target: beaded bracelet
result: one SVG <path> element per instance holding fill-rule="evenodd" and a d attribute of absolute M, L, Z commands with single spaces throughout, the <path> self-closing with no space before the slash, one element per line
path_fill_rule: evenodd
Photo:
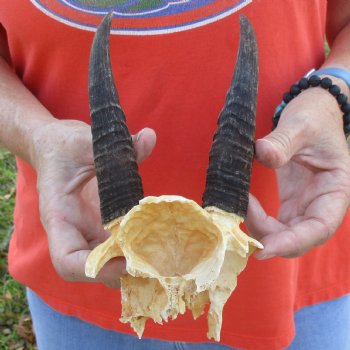
<path fill-rule="evenodd" d="M 283 99 L 282 103 L 278 106 L 273 117 L 273 129 L 275 129 L 277 125 L 282 112 L 286 105 L 294 98 L 299 95 L 302 91 L 307 89 L 311 87 L 317 87 L 319 86 L 330 92 L 336 99 L 339 105 L 342 112 L 344 113 L 343 118 L 343 127 L 346 137 L 348 137 L 350 133 L 350 104 L 346 95 L 342 93 L 340 87 L 337 85 L 333 84 L 332 80 L 328 77 L 322 78 L 317 75 L 312 75 L 309 77 L 304 77 L 297 82 L 296 84 L 292 85 L 289 91 L 283 95 Z"/>

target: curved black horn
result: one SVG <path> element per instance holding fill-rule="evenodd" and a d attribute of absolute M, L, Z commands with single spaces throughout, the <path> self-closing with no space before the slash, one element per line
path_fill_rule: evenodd
<path fill-rule="evenodd" d="M 255 121 L 258 74 L 258 68 L 257 47 L 254 30 L 246 17 L 240 16 L 240 42 L 238 56 L 234 76 L 227 94 L 225 103 L 218 119 L 218 127 L 215 133 L 209 159 L 209 164 L 207 172 L 206 189 L 203 195 L 203 207 L 213 206 L 228 212 L 234 213 L 245 219 L 247 212 L 251 171 L 254 152 Z"/>
<path fill-rule="evenodd" d="M 132 207 L 136 205 L 143 196 L 142 182 L 139 174 L 132 142 L 131 136 L 127 127 L 124 113 L 120 105 L 117 91 L 115 86 L 110 62 L 109 45 L 109 34 L 113 13 L 109 13 L 104 19 L 96 31 L 91 50 L 89 68 L 89 96 L 94 158 L 99 192 L 102 222 L 106 224 L 128 212 Z"/>

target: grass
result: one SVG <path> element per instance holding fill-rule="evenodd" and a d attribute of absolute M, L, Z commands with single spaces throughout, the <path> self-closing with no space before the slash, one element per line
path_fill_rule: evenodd
<path fill-rule="evenodd" d="M 7 254 L 8 246 L 13 226 L 13 211 L 15 199 L 15 177 L 16 169 L 14 157 L 6 150 L 0 148 L 0 350 L 35 350 L 35 338 L 33 334 L 31 321 L 25 295 L 25 288 L 20 284 L 11 278 L 7 271 Z"/>

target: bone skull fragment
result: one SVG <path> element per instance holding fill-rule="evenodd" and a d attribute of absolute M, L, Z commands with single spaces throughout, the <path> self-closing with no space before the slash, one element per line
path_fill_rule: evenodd
<path fill-rule="evenodd" d="M 125 257 L 127 274 L 121 278 L 122 312 L 121 321 L 129 324 L 141 338 L 148 318 L 160 324 L 170 318 L 174 319 L 188 309 L 192 311 L 194 319 L 204 313 L 205 305 L 209 303 L 207 336 L 219 342 L 222 323 L 222 313 L 224 305 L 237 285 L 237 275 L 245 268 L 249 255 L 257 248 L 263 248 L 259 242 L 246 235 L 239 227 L 246 217 L 251 170 L 253 160 L 258 67 L 256 42 L 254 32 L 248 20 L 241 15 L 241 37 L 235 72 L 222 110 L 218 119 L 218 125 L 210 152 L 205 191 L 203 195 L 203 208 L 191 200 L 180 196 L 170 195 L 143 198 L 143 190 L 130 135 L 126 123 L 126 119 L 120 104 L 112 73 L 109 52 L 109 35 L 112 18 L 111 13 L 104 18 L 95 35 L 91 51 L 89 73 L 89 90 L 94 156 L 99 192 L 102 221 L 106 229 L 111 231 L 111 236 L 91 252 L 86 263 L 86 276 L 95 278 L 106 262 L 115 257 Z"/>

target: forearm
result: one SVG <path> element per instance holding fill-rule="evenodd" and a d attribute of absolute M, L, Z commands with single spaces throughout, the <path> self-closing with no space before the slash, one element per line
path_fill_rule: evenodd
<path fill-rule="evenodd" d="M 35 164 L 37 143 L 41 141 L 35 138 L 39 130 L 49 124 L 57 121 L 50 113 L 31 93 L 14 73 L 4 59 L 0 57 L 0 144 L 8 149 L 34 166 Z"/>
<path fill-rule="evenodd" d="M 323 66 L 331 67 L 332 66 L 343 68 L 350 71 L 350 23 L 345 26 L 337 36 L 331 46 L 331 50 Z"/>
<path fill-rule="evenodd" d="M 328 2 L 328 9 L 326 33 L 328 42 L 331 48 L 330 53 L 321 68 L 332 67 L 338 67 L 350 71 L 350 4 L 348 0 L 333 0 Z M 342 92 L 347 94 L 349 97 L 349 89 L 343 81 L 339 79 L 333 78 L 331 79 L 342 88 Z"/>

